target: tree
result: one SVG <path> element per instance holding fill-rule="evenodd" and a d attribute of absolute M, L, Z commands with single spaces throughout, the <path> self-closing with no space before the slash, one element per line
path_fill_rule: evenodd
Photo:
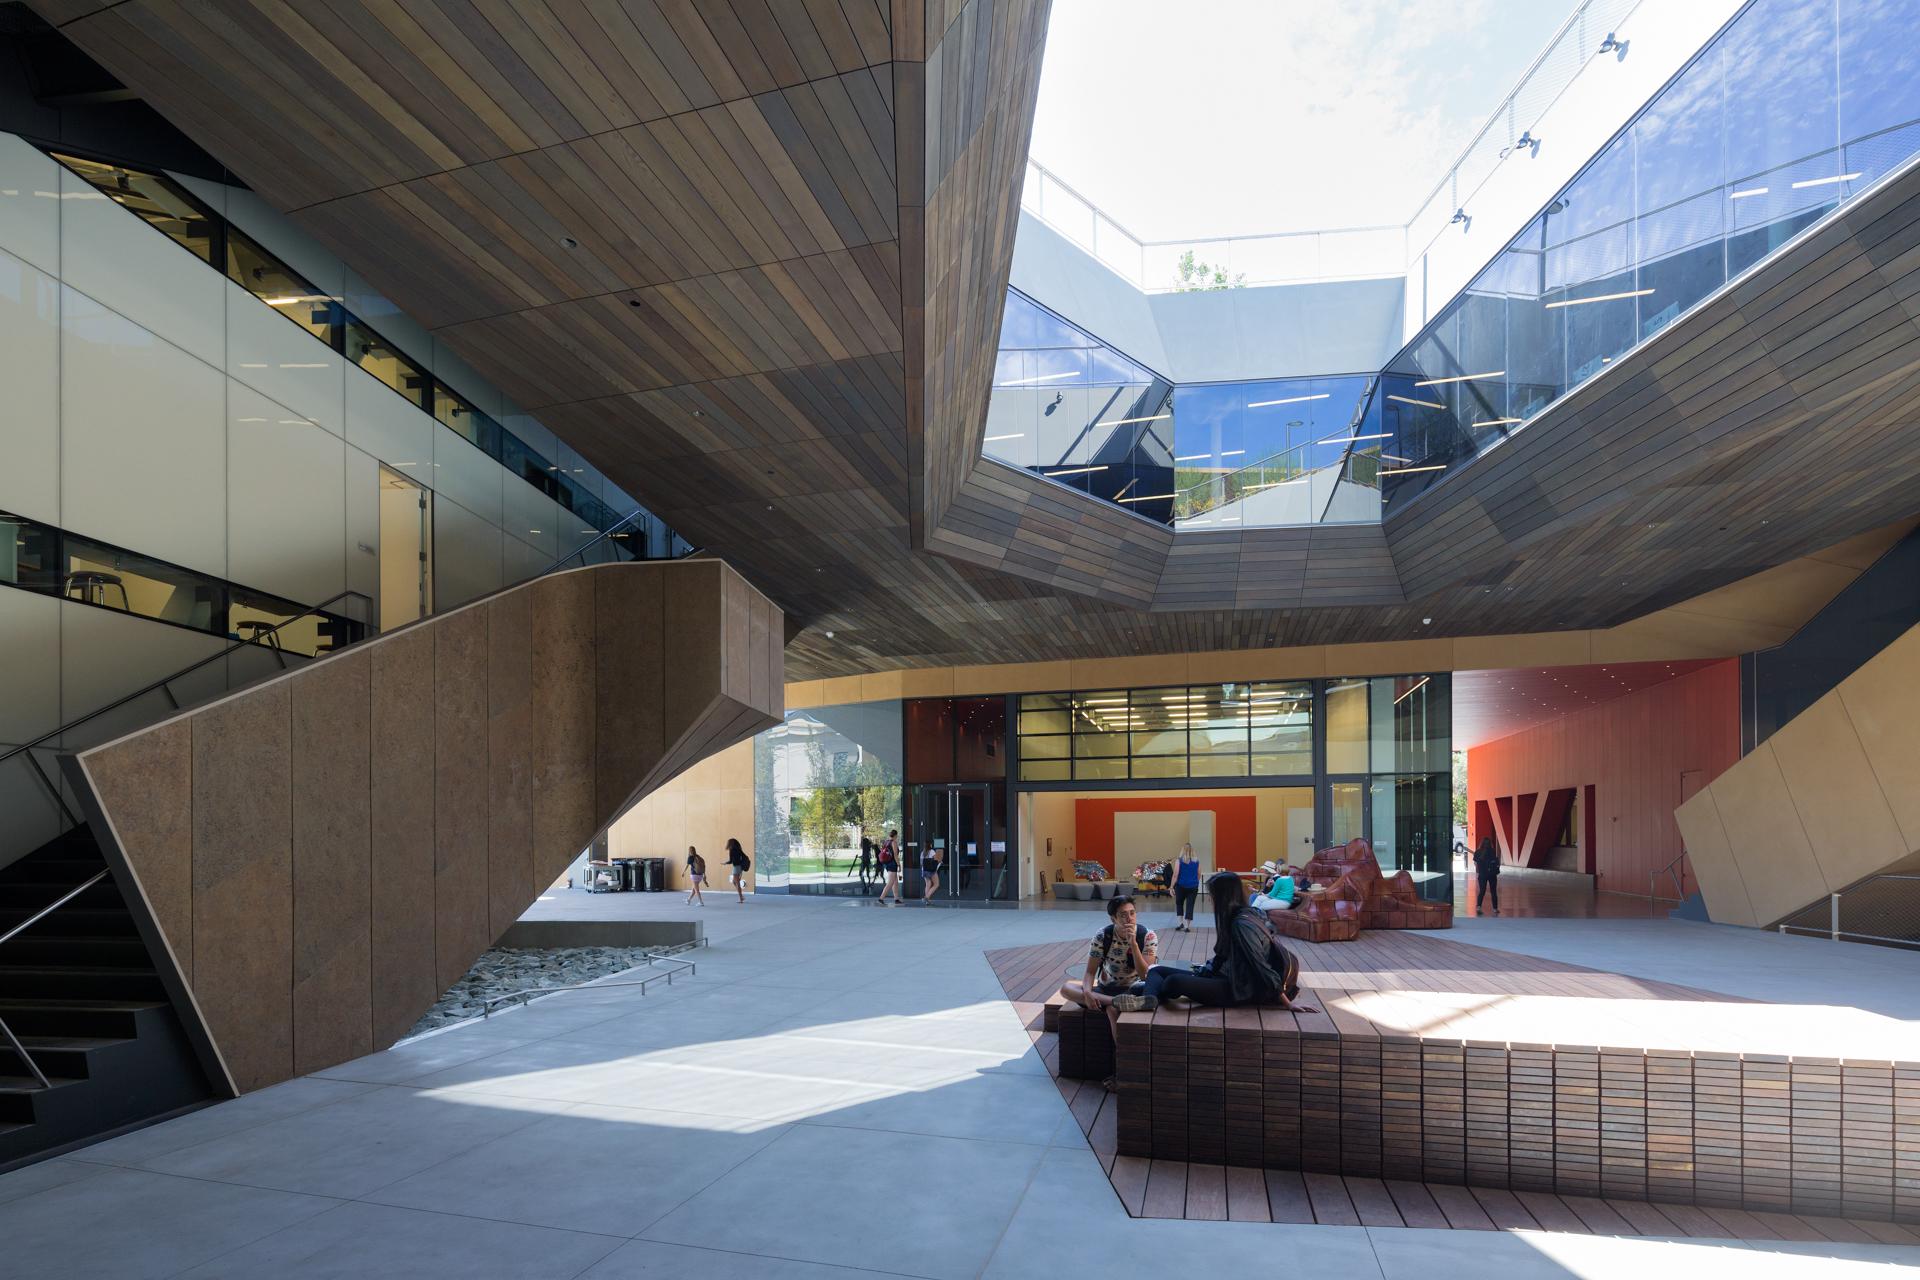
<path fill-rule="evenodd" d="M 823 853 L 837 846 L 847 818 L 846 789 L 835 785 L 830 764 L 817 742 L 808 745 L 809 777 L 808 790 L 795 798 L 792 807 L 794 819 L 803 843 Z"/>
<path fill-rule="evenodd" d="M 779 800 L 774 787 L 774 741 L 769 734 L 761 734 L 753 740 L 755 787 L 754 857 L 762 875 L 784 873 L 787 867 L 788 829 L 780 820 Z"/>
<path fill-rule="evenodd" d="M 1452 804 L 1453 822 L 1458 828 L 1467 826 L 1468 803 L 1467 782 L 1467 754 L 1463 751 L 1454 751 L 1452 755 Z"/>
<path fill-rule="evenodd" d="M 1197 261 L 1194 250 L 1188 249 L 1181 256 L 1176 265 L 1176 278 L 1172 290 L 1177 292 L 1222 290 L 1245 287 L 1245 272 L 1234 273 L 1230 276 L 1226 268 Z"/>
<path fill-rule="evenodd" d="M 886 766 L 874 755 L 864 754 L 855 771 L 855 803 L 852 807 L 859 824 L 877 843 L 888 829 L 898 826 L 899 788 Z"/>

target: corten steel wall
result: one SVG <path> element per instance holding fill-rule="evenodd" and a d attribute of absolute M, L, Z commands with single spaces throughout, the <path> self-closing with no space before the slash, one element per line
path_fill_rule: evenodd
<path fill-rule="evenodd" d="M 778 721 L 782 704 L 782 613 L 722 562 L 696 561 L 608 565 L 548 576 L 395 632 L 80 755 L 77 768 L 111 857 L 122 862 L 178 977 L 183 1017 L 199 1032 L 211 1075 L 241 1093 L 365 1054 L 400 1037 L 614 816 L 697 760 Z"/>
<path fill-rule="evenodd" d="M 1476 823 L 1479 800 L 1494 810 L 1496 798 L 1535 796 L 1540 805 L 1554 789 L 1595 787 L 1596 872 L 1598 889 L 1644 893 L 1653 874 L 1684 852 L 1674 812 L 1682 801 L 1681 774 L 1700 770 L 1703 785 L 1739 760 L 1739 663 L 1730 659 L 1468 751 L 1469 817 Z M 1472 830 L 1469 841 L 1476 845 L 1483 832 Z M 1526 807 L 1516 802 L 1516 816 Z"/>

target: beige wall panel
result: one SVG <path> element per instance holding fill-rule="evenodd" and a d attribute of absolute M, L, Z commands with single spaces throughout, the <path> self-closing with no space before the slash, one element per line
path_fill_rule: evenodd
<path fill-rule="evenodd" d="M 1593 632 L 1591 661 L 1597 663 L 1734 656 L 1754 648 L 1778 643 L 1786 637 L 1778 629 L 1760 628 L 1736 621 L 1681 614 L 1668 610 L 1612 628 Z"/>
<path fill-rule="evenodd" d="M 784 704 L 787 709 L 803 709 L 826 704 L 824 696 L 824 680 L 811 680 L 787 683 L 784 689 Z"/>
<path fill-rule="evenodd" d="M 1864 570 L 1920 523 L 1920 520 L 1905 520 L 1846 540 L 1813 554 L 1810 559 L 1846 566 L 1856 571 Z"/>
<path fill-rule="evenodd" d="M 1573 665 L 1583 665 L 1591 661 L 1592 643 L 1591 632 L 1571 631 L 1562 633 L 1536 633 L 1455 638 L 1452 642 L 1452 669 L 1459 671 Z"/>
<path fill-rule="evenodd" d="M 1782 727 L 1769 739 L 1828 892 L 1840 890 L 1910 852 L 1837 692 L 1830 692 Z"/>
<path fill-rule="evenodd" d="M 371 670 L 371 999 L 375 1044 L 384 1047 L 404 1035 L 444 989 L 437 982 L 432 903 L 435 895 L 435 757 L 434 634 L 429 628 L 416 628 L 383 640 L 369 650 Z"/>
<path fill-rule="evenodd" d="M 1188 663 L 1188 680 L 1194 684 L 1250 680 L 1270 680 L 1320 677 L 1326 675 L 1329 649 L 1322 646 L 1297 647 L 1241 651 L 1215 651 L 1190 655 Z"/>
<path fill-rule="evenodd" d="M 1334 646 L 1329 646 L 1327 652 L 1328 675 L 1336 676 L 1390 674 L 1447 669 L 1453 660 L 1453 642 L 1445 639 Z"/>
<path fill-rule="evenodd" d="M 952 695 L 959 696 L 1011 692 L 1070 690 L 1074 688 L 1074 664 L 1067 661 L 987 666 L 962 666 L 952 668 Z"/>
<path fill-rule="evenodd" d="M 533 654 L 534 592 L 509 592 L 486 605 L 488 624 L 488 717 L 487 740 L 489 787 L 487 852 L 489 901 L 488 922 L 492 937 L 504 932 L 524 909 L 525 891 L 534 879 L 534 756 L 540 712 L 533 700 L 537 674 Z"/>
<path fill-rule="evenodd" d="M 436 753 L 435 762 L 435 834 L 434 919 L 436 991 L 445 991 L 468 970 L 473 958 L 491 942 L 487 864 L 483 855 L 488 835 L 487 686 L 488 605 L 480 605 L 443 617 L 433 624 Z"/>
<path fill-rule="evenodd" d="M 194 988 L 199 1008 L 237 1086 L 243 1091 L 286 1078 L 294 1072 L 292 996 L 293 919 L 292 902 L 291 758 L 288 685 L 277 681 L 246 696 L 219 703 L 193 716 L 193 836 Z"/>
<path fill-rule="evenodd" d="M 534 876 L 518 890 L 522 895 L 566 866 L 591 840 L 600 824 L 595 798 L 596 760 L 596 712 L 595 577 L 587 573 L 557 575 L 534 585 L 532 662 L 536 681 L 535 743 L 533 789 Z"/>
<path fill-rule="evenodd" d="M 142 736 L 107 748 L 87 760 L 87 771 L 106 811 L 112 815 L 114 832 L 133 869 L 138 885 L 182 972 L 191 975 L 193 962 L 192 727 L 183 718 L 161 726 Z"/>
<path fill-rule="evenodd" d="M 1069 687 L 1076 690 L 1182 684 L 1186 683 L 1188 676 L 1187 654 L 1147 655 L 1129 658 L 1078 660 L 1071 662 L 1072 682 Z"/>
<path fill-rule="evenodd" d="M 824 705 L 841 705 L 863 701 L 862 684 L 862 676 L 827 678 L 821 682 Z"/>
<path fill-rule="evenodd" d="M 645 574 L 626 579 L 603 579 L 596 584 L 595 611 L 600 642 L 595 649 L 596 685 L 599 691 L 595 733 L 600 764 L 596 803 L 603 813 L 624 806 L 639 778 L 666 747 L 663 704 L 666 644 L 663 628 L 664 574 Z"/>
<path fill-rule="evenodd" d="M 1712 792 L 1710 788 L 1699 792 L 1675 811 L 1690 866 L 1698 883 L 1710 917 L 1716 923 L 1753 926 L 1758 923 L 1746 891 L 1738 861 L 1734 856 Z"/>
<path fill-rule="evenodd" d="M 1920 627 L 1909 630 L 1843 682 L 1837 691 L 1850 717 L 1868 761 L 1899 826 L 1907 850 L 1920 850 Z"/>
<path fill-rule="evenodd" d="M 1745 623 L 1792 633 L 1858 576 L 1860 569 L 1818 556 L 1793 560 L 1670 608 L 1673 615 Z"/>
<path fill-rule="evenodd" d="M 1826 893 L 1824 881 L 1786 787 L 1771 743 L 1765 743 L 1711 785 L 1730 847 L 1738 852 L 1742 875 L 1757 925 L 1767 925 Z"/>
<path fill-rule="evenodd" d="M 644 856 L 658 856 L 666 859 L 669 882 L 684 891 L 687 886 L 684 862 L 689 844 L 697 847 L 710 863 L 715 861 L 715 848 L 710 840 L 691 838 L 687 825 L 686 793 L 674 790 L 669 786 L 648 799 L 652 829 L 650 844 Z"/>
<path fill-rule="evenodd" d="M 861 701 L 952 696 L 954 692 L 954 674 L 952 668 L 927 668 L 885 672 L 861 677 Z"/>
<path fill-rule="evenodd" d="M 371 656 L 360 650 L 300 673 L 288 681 L 292 730 L 293 988 L 294 1071 L 307 1073 L 373 1051 L 370 934 L 370 770 Z"/>

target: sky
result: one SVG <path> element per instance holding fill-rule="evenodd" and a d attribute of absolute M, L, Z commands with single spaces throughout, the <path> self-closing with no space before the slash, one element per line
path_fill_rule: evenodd
<path fill-rule="evenodd" d="M 1153 240 L 1405 223 L 1573 9 L 1575 0 L 1054 0 L 1030 154 L 1137 236 Z"/>

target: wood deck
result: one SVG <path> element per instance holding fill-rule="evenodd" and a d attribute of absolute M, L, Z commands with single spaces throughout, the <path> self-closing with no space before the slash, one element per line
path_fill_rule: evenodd
<path fill-rule="evenodd" d="M 1800 1020 L 1819 1011 L 1765 1004 L 1418 935 L 1369 933 L 1356 942 L 1298 947 L 1314 1015 L 1269 1010 L 1169 1011 L 1123 1018 L 1119 1093 L 1058 1076 L 1059 1040 L 1043 1028 L 1045 1005 L 1069 970 L 1084 965 L 1084 941 L 989 952 L 989 958 L 1123 1200 L 1135 1215 L 1788 1239 L 1909 1240 L 1920 1195 L 1920 1156 L 1893 1136 L 1920 1120 L 1920 1070 L 1900 1062 L 1794 1056 L 1821 1046 Z M 1212 951 L 1210 930 L 1160 935 L 1162 960 L 1196 961 Z M 1853 1042 L 1885 1045 L 1905 1032 L 1902 1024 L 1858 1013 L 1848 1030 Z M 1745 1051 L 1675 1046 L 1690 1037 L 1709 1045 L 1745 1043 Z M 1526 1026 L 1528 1040 L 1480 1034 Z M 1771 1046 L 1751 1043 L 1772 1028 Z"/>

